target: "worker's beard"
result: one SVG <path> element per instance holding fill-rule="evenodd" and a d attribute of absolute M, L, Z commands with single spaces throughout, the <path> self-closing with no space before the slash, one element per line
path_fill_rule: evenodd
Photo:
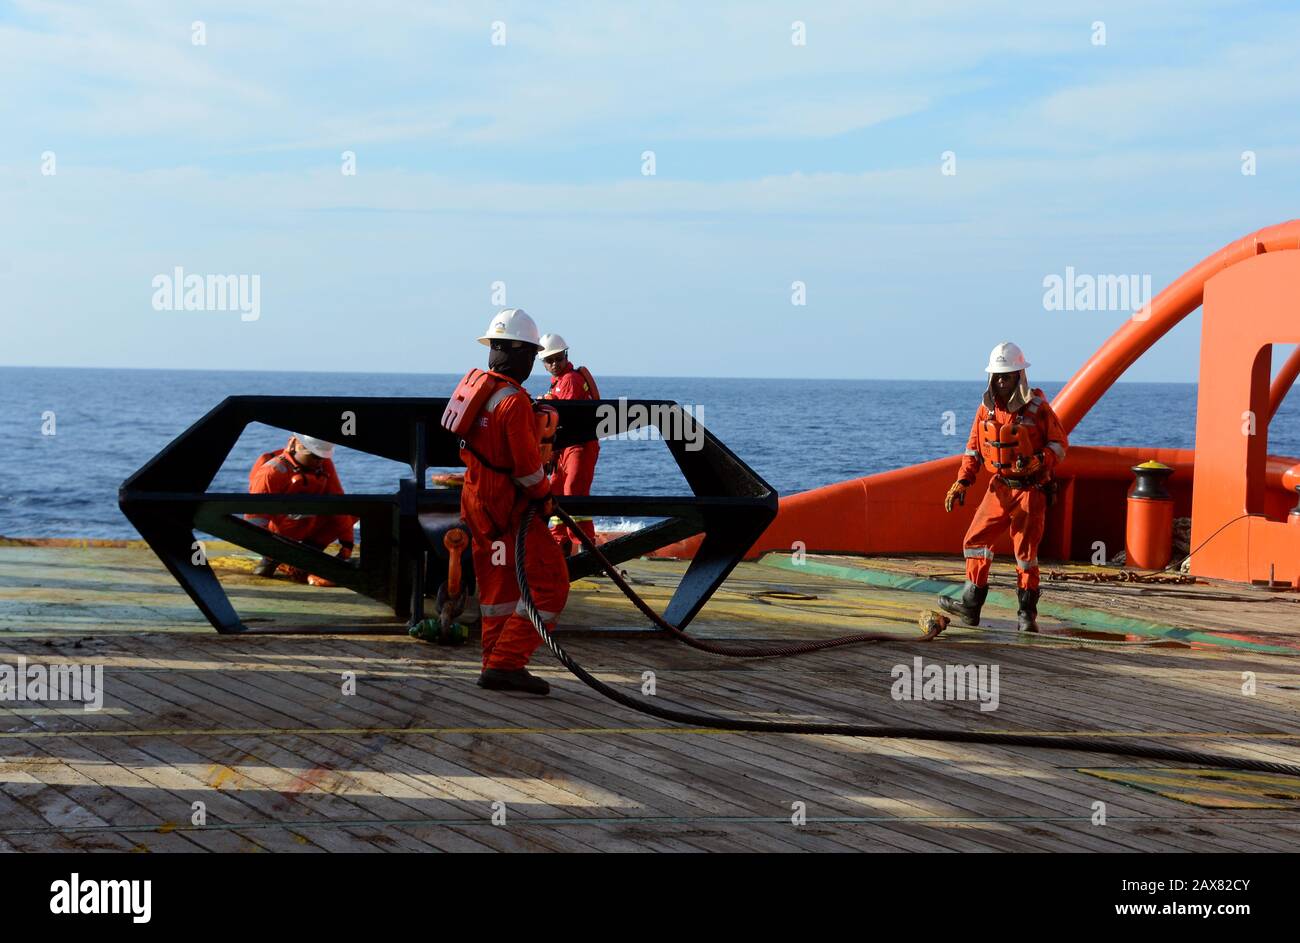
<path fill-rule="evenodd" d="M 522 346 L 518 348 L 511 348 L 503 350 L 491 350 L 489 356 L 489 370 L 507 376 L 522 385 L 532 372 L 536 357 L 536 349 L 531 346 Z"/>

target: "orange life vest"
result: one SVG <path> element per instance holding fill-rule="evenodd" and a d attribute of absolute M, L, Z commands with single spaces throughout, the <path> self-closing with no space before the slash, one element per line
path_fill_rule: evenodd
<path fill-rule="evenodd" d="M 502 383 L 500 379 L 488 372 L 473 367 L 460 381 L 449 400 L 441 419 L 442 427 L 460 437 L 467 435 L 471 429 L 474 421 L 490 397 Z"/>
<path fill-rule="evenodd" d="M 534 414 L 539 444 L 539 450 L 543 466 L 549 464 L 553 456 L 555 436 L 558 429 L 559 412 L 552 406 L 534 403 Z"/>
<path fill-rule="evenodd" d="M 600 395 L 596 383 L 589 369 L 585 366 L 581 366 L 576 369 L 582 376 L 585 386 L 585 390 L 589 394 L 589 398 L 593 400 L 600 400 Z"/>
<path fill-rule="evenodd" d="M 983 459 L 985 468 L 993 474 L 1013 478 L 1017 476 L 1016 461 L 1021 458 L 1026 466 L 1032 461 L 1036 453 L 1032 433 L 1032 427 L 1021 423 L 1021 417 L 1018 413 L 1010 423 L 999 425 L 991 415 L 979 425 L 979 449 Z"/>
<path fill-rule="evenodd" d="M 470 451 L 486 466 L 508 475 L 510 470 L 499 468 L 489 463 L 470 449 L 465 440 L 479 414 L 495 392 L 508 382 L 490 372 L 472 368 L 460 381 L 449 400 L 441 419 L 441 426 L 460 438 L 462 447 Z M 538 440 L 543 466 L 551 460 L 556 432 L 558 428 L 558 412 L 551 405 L 533 404 Z"/>

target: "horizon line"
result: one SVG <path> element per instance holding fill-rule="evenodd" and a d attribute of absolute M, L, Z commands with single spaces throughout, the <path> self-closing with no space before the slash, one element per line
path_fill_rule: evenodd
<path fill-rule="evenodd" d="M 325 374 L 337 374 L 345 376 L 410 376 L 433 375 L 455 376 L 454 372 L 440 373 L 436 371 L 419 372 L 383 370 L 309 370 L 282 368 L 264 369 L 205 367 L 133 367 L 35 364 L 0 364 L 0 369 L 61 370 L 100 370 L 130 372 L 185 372 L 318 375 Z M 844 382 L 977 382 L 981 377 L 977 374 L 968 378 L 936 377 L 893 378 L 887 377 L 861 377 L 755 376 L 710 376 L 679 374 L 652 375 L 644 374 L 601 373 L 607 377 L 625 379 L 749 380 L 755 381 L 789 380 Z M 1129 380 L 1117 379 L 1113 385 L 1130 384 L 1161 384 L 1197 386 L 1200 380 Z M 1065 380 L 1031 378 L 1031 382 L 1051 384 L 1069 382 Z M 543 371 L 530 375 L 529 379 L 545 375 Z"/>

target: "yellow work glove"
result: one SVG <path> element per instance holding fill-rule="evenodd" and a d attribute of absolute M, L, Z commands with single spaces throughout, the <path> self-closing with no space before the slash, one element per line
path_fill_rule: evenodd
<path fill-rule="evenodd" d="M 959 479 L 950 487 L 946 495 L 944 503 L 946 512 L 951 512 L 954 506 L 954 502 L 963 506 L 965 495 L 968 485 Z"/>
<path fill-rule="evenodd" d="M 1018 457 L 1013 466 L 1013 471 L 1026 476 L 1035 474 L 1044 467 L 1044 461 L 1041 453 L 1037 453 L 1029 459 L 1022 457 Z"/>

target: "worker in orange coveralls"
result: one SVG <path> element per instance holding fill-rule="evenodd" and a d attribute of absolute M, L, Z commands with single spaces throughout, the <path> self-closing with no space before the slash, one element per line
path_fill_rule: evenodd
<path fill-rule="evenodd" d="M 1037 550 L 1043 534 L 1052 469 L 1065 459 L 1069 438 L 1041 390 L 1029 388 L 1026 371 L 1029 365 L 1018 345 L 1005 341 L 992 350 L 987 368 L 989 384 L 975 418 L 957 479 L 947 492 L 944 509 L 950 512 L 955 502 L 964 504 L 965 492 L 973 484 L 981 464 L 994 476 L 963 541 L 967 580 L 960 598 L 940 596 L 939 605 L 968 625 L 978 625 L 987 592 L 995 542 L 1009 527 L 1017 571 L 1018 626 L 1021 631 L 1037 631 L 1037 608 L 1040 595 Z"/>
<path fill-rule="evenodd" d="M 303 494 L 307 495 L 344 494 L 343 489 L 332 460 L 334 445 L 321 439 L 294 433 L 284 449 L 261 454 L 250 471 L 249 490 L 251 494 Z M 268 528 L 272 533 L 324 550 L 337 540 L 340 545 L 338 559 L 349 560 L 354 550 L 354 518 L 344 515 L 319 515 L 276 514 L 267 516 L 248 515 L 248 519 Z M 287 567 L 288 574 L 296 581 L 318 586 L 333 586 L 332 582 L 292 567 Z M 281 564 L 264 556 L 252 571 L 257 575 L 271 577 Z"/>
<path fill-rule="evenodd" d="M 559 334 L 544 334 L 541 339 L 542 349 L 540 355 L 552 378 L 549 391 L 541 398 L 559 400 L 597 400 L 600 396 L 586 367 L 575 368 L 569 359 L 567 342 Z M 553 493 L 557 496 L 586 496 L 590 494 L 600 447 L 597 440 L 566 447 L 558 455 L 553 476 Z M 562 520 L 552 518 L 552 535 L 566 557 L 581 546 L 579 538 Z M 595 537 L 594 523 L 590 518 L 574 517 L 585 534 L 594 541 Z"/>
<path fill-rule="evenodd" d="M 490 347 L 486 379 L 494 388 L 461 440 L 460 456 L 466 466 L 460 513 L 471 531 L 473 564 L 480 602 L 483 669 L 477 684 L 485 689 L 518 691 L 540 695 L 549 694 L 549 683 L 529 673 L 526 666 L 541 639 L 524 611 L 515 566 L 515 544 L 518 528 L 529 502 L 544 501 L 525 536 L 527 582 L 534 602 L 548 628 L 553 627 L 568 598 L 569 582 L 566 560 L 546 528 L 552 484 L 544 468 L 540 443 L 538 410 L 554 416 L 553 408 L 536 406 L 522 385 L 530 374 L 541 346 L 537 325 L 523 309 L 504 309 L 493 318 L 480 342 Z M 469 372 L 457 394 L 474 378 L 476 371 Z"/>

